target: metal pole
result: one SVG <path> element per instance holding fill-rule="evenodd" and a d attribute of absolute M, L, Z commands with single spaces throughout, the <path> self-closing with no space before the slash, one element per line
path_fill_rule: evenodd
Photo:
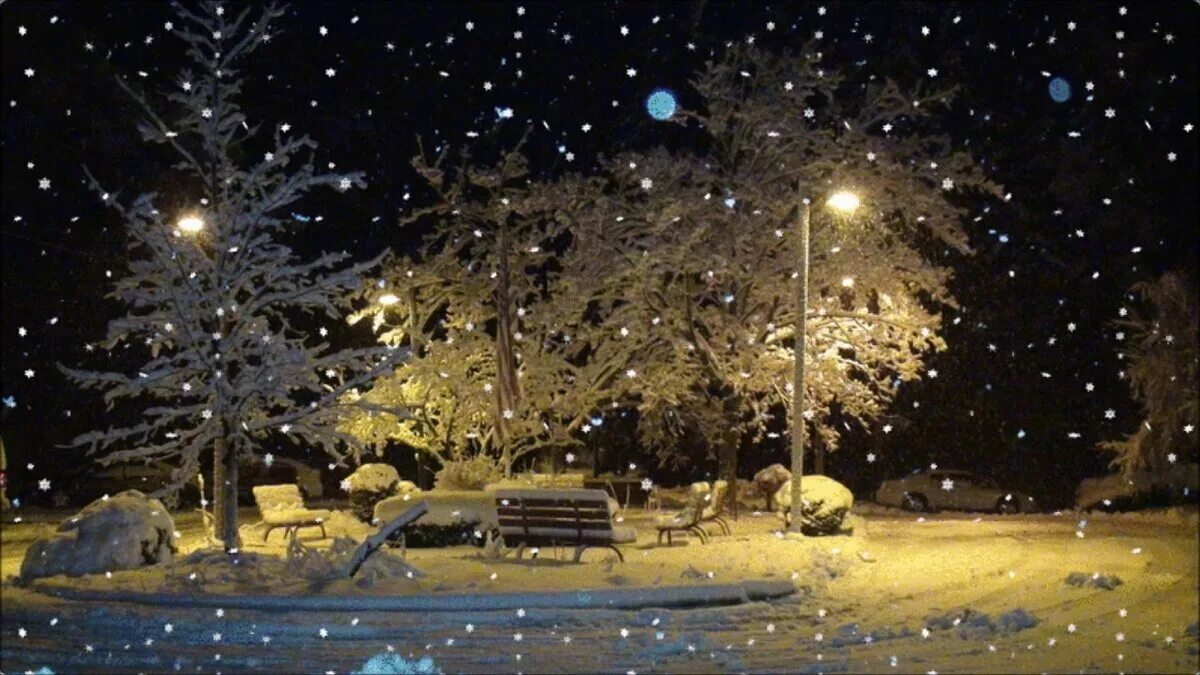
<path fill-rule="evenodd" d="M 794 372 L 791 426 L 792 453 L 791 462 L 791 491 L 792 501 L 789 515 L 790 521 L 789 532 L 800 533 L 802 481 L 804 460 L 804 356 L 806 340 L 806 324 L 809 257 L 810 205 L 802 199 L 800 206 L 800 263 L 797 276 L 794 352 Z"/>

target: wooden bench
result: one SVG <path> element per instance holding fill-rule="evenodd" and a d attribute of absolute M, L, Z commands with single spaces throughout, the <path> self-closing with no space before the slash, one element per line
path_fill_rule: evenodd
<path fill-rule="evenodd" d="M 527 546 L 566 545 L 575 546 L 574 561 L 579 563 L 584 550 L 594 547 L 607 548 L 615 552 L 622 563 L 625 557 L 615 544 L 636 542 L 636 530 L 628 526 L 614 525 L 613 518 L 617 512 L 617 507 L 604 491 L 583 489 L 529 490 L 501 489 L 493 492 L 499 532 L 506 547 L 515 547 L 519 559 Z"/>
<path fill-rule="evenodd" d="M 332 516 L 328 510 L 314 510 L 305 508 L 298 485 L 292 484 L 275 485 L 255 486 L 252 490 L 265 527 L 263 542 L 266 542 L 271 531 L 278 528 L 284 528 L 285 537 L 296 532 L 300 527 L 320 527 L 323 539 L 327 537 L 323 523 Z"/>

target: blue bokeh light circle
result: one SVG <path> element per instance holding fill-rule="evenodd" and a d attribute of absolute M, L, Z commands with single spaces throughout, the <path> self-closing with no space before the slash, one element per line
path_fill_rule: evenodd
<path fill-rule="evenodd" d="M 1065 78 L 1059 77 L 1055 77 L 1049 81 L 1048 89 L 1051 99 L 1059 103 L 1063 103 L 1070 99 L 1072 92 L 1071 84 Z"/>
<path fill-rule="evenodd" d="M 646 109 L 650 116 L 656 120 L 663 121 L 670 119 L 677 110 L 677 104 L 675 96 L 671 91 L 664 89 L 657 89 L 650 94 L 646 100 Z"/>

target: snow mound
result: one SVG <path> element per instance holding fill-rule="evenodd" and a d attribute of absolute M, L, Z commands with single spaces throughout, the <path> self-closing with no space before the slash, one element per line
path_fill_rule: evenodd
<path fill-rule="evenodd" d="M 370 522 L 373 516 L 375 505 L 383 500 L 396 495 L 417 495 L 420 491 L 411 481 L 401 481 L 397 470 L 389 464 L 370 463 L 362 465 L 348 477 L 348 485 L 349 497 L 353 512 L 361 521 Z"/>
<path fill-rule="evenodd" d="M 1124 583 L 1117 575 L 1102 575 L 1098 573 L 1088 574 L 1081 572 L 1071 572 L 1064 581 L 1068 586 L 1080 587 L 1089 586 L 1106 590 L 1113 590 Z"/>
<path fill-rule="evenodd" d="M 928 629 L 946 630 L 957 629 L 960 637 L 967 638 L 1003 633 L 1013 633 L 1036 627 L 1041 621 L 1021 607 L 1004 613 L 993 619 L 988 614 L 968 609 L 930 618 L 925 622 Z"/>
<path fill-rule="evenodd" d="M 801 486 L 802 492 L 801 531 L 807 535 L 827 535 L 836 533 L 841 529 L 844 518 L 854 504 L 853 494 L 846 486 L 824 475 L 803 476 Z M 787 520 L 792 503 L 792 484 L 789 478 L 776 492 L 773 500 L 777 511 Z"/>
<path fill-rule="evenodd" d="M 97 500 L 61 524 L 53 536 L 35 541 L 28 550 L 22 564 L 19 578 L 24 581 L 60 574 L 74 576 L 132 569 L 154 564 L 171 562 L 176 551 L 173 540 L 175 525 L 167 510 L 159 500 L 153 499 L 136 490 L 127 490 L 108 499 Z"/>
<path fill-rule="evenodd" d="M 407 659 L 395 653 L 381 653 L 372 657 L 362 666 L 361 670 L 352 671 L 354 675 L 431 675 L 440 672 L 435 665 L 431 657 L 425 656 L 420 659 Z"/>

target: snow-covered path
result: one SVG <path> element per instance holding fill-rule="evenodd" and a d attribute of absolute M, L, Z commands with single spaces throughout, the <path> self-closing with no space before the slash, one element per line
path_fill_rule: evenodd
<path fill-rule="evenodd" d="M 998 519 L 938 515 L 920 524 L 910 517 L 871 517 L 870 547 L 877 563 L 820 561 L 809 570 L 808 591 L 783 601 L 691 610 L 470 612 L 392 613 L 272 613 L 240 610 L 182 609 L 63 602 L 10 587 L 3 588 L 3 671 L 18 672 L 48 666 L 58 672 L 102 671 L 257 672 L 349 672 L 390 647 L 403 656 L 430 656 L 444 672 L 929 672 L 1196 672 L 1200 667 L 1194 624 L 1197 610 L 1197 547 L 1192 522 L 1148 523 L 1131 518 L 1097 517 L 1086 525 L 1084 538 L 1077 537 L 1078 520 L 1066 514 Z M 1063 580 L 1072 571 L 1115 573 L 1125 582 L 1113 590 L 1069 587 Z"/>

